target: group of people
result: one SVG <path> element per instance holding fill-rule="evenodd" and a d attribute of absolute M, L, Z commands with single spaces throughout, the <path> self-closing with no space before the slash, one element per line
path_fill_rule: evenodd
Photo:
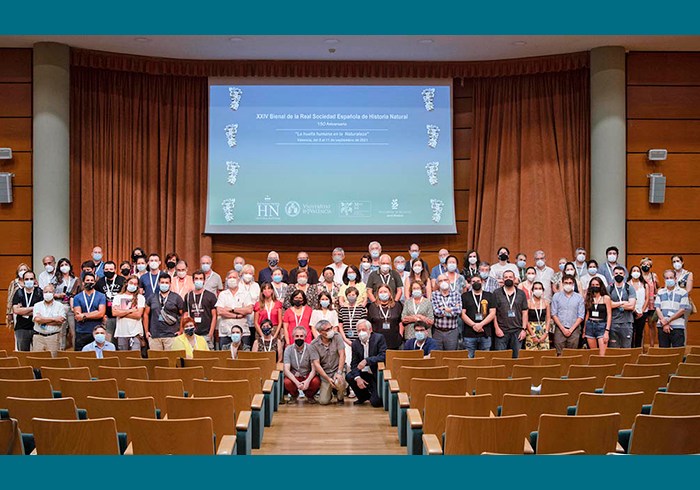
<path fill-rule="evenodd" d="M 471 358 L 477 350 L 512 350 L 515 358 L 521 349 L 538 350 L 587 347 L 605 353 L 606 348 L 642 346 L 647 324 L 652 346 L 657 333 L 659 347 L 683 346 L 689 314 L 696 309 L 692 302 L 693 274 L 684 268 L 683 258 L 676 254 L 660 279 L 652 269 L 652 260 L 648 257 L 628 269 L 618 261 L 619 250 L 611 245 L 602 264 L 588 258 L 585 248 L 575 249 L 573 259 L 560 258 L 557 271 L 548 266 L 544 251 L 534 252 L 534 265 L 528 265 L 526 254 L 518 253 L 513 263 L 507 247 L 497 249 L 497 263 L 485 262 L 474 249 L 464 255 L 461 269 L 459 259 L 444 248 L 438 252 L 439 262 L 431 268 L 414 242 L 408 249 L 408 258 L 383 254 L 380 243 L 372 241 L 358 264 L 346 264 L 342 247 L 331 251 L 332 262 L 319 272 L 310 266 L 307 252 L 297 253 L 297 266 L 289 271 L 279 266 L 279 253 L 272 251 L 267 256 L 268 266 L 258 271 L 240 255 L 223 278 L 212 269 L 212 258 L 204 255 L 192 273 L 187 262 L 172 252 L 164 257 L 135 247 L 129 261 L 104 260 L 102 248 L 95 246 L 91 257 L 76 270 L 68 258 L 43 257 L 44 270 L 37 276 L 27 264 L 20 264 L 8 292 L 7 324 L 14 329 L 17 350 L 95 350 L 99 358 L 104 350 L 183 350 L 191 358 L 194 350 L 228 349 L 234 359 L 240 351 L 273 351 L 284 364 L 285 388 L 294 404 L 302 391 L 309 402 L 342 403 L 346 393 L 355 394 L 357 403 L 381 404 L 376 391 L 377 364 L 384 361 L 386 349 L 450 350 L 467 349 Z"/>

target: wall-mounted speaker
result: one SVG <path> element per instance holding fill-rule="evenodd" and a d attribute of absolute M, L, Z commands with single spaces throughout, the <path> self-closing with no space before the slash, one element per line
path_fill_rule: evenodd
<path fill-rule="evenodd" d="M 667 150 L 665 149 L 650 149 L 648 152 L 648 159 L 651 161 L 663 161 L 667 159 Z"/>
<path fill-rule="evenodd" d="M 12 159 L 12 152 L 11 148 L 0 148 L 0 159 Z"/>
<path fill-rule="evenodd" d="M 650 179 L 649 192 L 649 203 L 653 203 L 656 204 L 665 202 L 665 198 L 666 178 L 663 174 L 659 173 L 655 173 L 653 174 L 648 174 L 648 178 Z"/>
<path fill-rule="evenodd" d="M 6 204 L 12 202 L 12 179 L 15 175 L 8 172 L 0 172 L 0 204 Z"/>

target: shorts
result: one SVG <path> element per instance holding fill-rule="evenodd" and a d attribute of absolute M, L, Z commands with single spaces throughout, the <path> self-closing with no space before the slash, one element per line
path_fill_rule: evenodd
<path fill-rule="evenodd" d="M 606 322 L 587 320 L 585 327 L 585 337 L 592 339 L 598 339 L 603 338 L 605 333 L 606 327 Z"/>

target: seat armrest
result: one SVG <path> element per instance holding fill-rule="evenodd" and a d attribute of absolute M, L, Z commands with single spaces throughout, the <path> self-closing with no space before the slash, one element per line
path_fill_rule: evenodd
<path fill-rule="evenodd" d="M 268 394 L 272 392 L 273 388 L 273 380 L 269 379 L 264 381 L 263 386 L 263 392 L 264 394 Z"/>
<path fill-rule="evenodd" d="M 535 454 L 534 453 L 534 451 L 530 443 L 529 438 L 525 437 L 527 438 L 524 438 L 524 454 L 529 455 Z"/>
<path fill-rule="evenodd" d="M 34 448 L 30 454 L 30 455 L 34 456 L 38 455 L 36 448 Z"/>
<path fill-rule="evenodd" d="M 389 381 L 391 378 L 392 380 L 392 374 L 391 370 L 386 369 L 383 371 L 384 381 Z"/>
<path fill-rule="evenodd" d="M 130 442 L 123 454 L 124 455 L 133 455 L 133 443 Z"/>
<path fill-rule="evenodd" d="M 264 396 L 261 394 L 257 394 L 253 396 L 251 404 L 251 408 L 255 410 L 261 410 L 264 402 Z"/>
<path fill-rule="evenodd" d="M 248 430 L 248 429 L 252 415 L 252 411 L 240 411 L 236 424 L 236 431 L 244 431 Z"/>
<path fill-rule="evenodd" d="M 236 441 L 236 437 L 232 435 L 223 435 L 216 454 L 219 455 L 234 455 L 235 445 Z"/>
<path fill-rule="evenodd" d="M 411 409 L 409 408 L 407 412 L 409 427 L 412 429 L 422 429 L 422 418 L 420 413 L 418 409 Z"/>
<path fill-rule="evenodd" d="M 378 370 L 381 371 L 385 370 L 386 368 L 385 363 L 383 362 L 379 362 L 377 365 Z"/>
<path fill-rule="evenodd" d="M 615 452 L 619 454 L 625 454 L 625 451 L 621 444 L 618 442 L 617 441 Z"/>
<path fill-rule="evenodd" d="M 276 366 L 276 370 L 282 372 L 284 371 L 284 364 L 282 363 L 277 363 Z"/>
<path fill-rule="evenodd" d="M 424 449 L 424 454 L 429 455 L 442 455 L 443 451 L 442 446 L 436 434 L 423 434 L 422 438 Z"/>
<path fill-rule="evenodd" d="M 391 393 L 397 393 L 399 392 L 399 388 L 398 381 L 397 381 L 393 379 L 389 380 L 389 388 Z"/>
<path fill-rule="evenodd" d="M 270 379 L 275 382 L 280 380 L 280 371 L 278 370 L 274 370 L 271 374 Z"/>
<path fill-rule="evenodd" d="M 399 408 L 408 408 L 410 407 L 410 403 L 408 395 L 404 392 L 400 392 L 399 394 L 398 392 L 398 398 Z"/>

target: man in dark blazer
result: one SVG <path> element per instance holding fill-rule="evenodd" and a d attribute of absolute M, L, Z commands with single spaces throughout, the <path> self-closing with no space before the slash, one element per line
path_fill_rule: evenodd
<path fill-rule="evenodd" d="M 372 332 L 371 324 L 366 320 L 361 320 L 357 322 L 358 339 L 354 340 L 351 347 L 352 351 L 351 370 L 346 376 L 346 380 L 353 390 L 357 397 L 354 405 L 360 405 L 369 400 L 373 407 L 381 407 L 382 403 L 377 390 L 377 384 L 378 362 L 385 362 L 387 347 L 385 337 L 381 334 Z"/>

